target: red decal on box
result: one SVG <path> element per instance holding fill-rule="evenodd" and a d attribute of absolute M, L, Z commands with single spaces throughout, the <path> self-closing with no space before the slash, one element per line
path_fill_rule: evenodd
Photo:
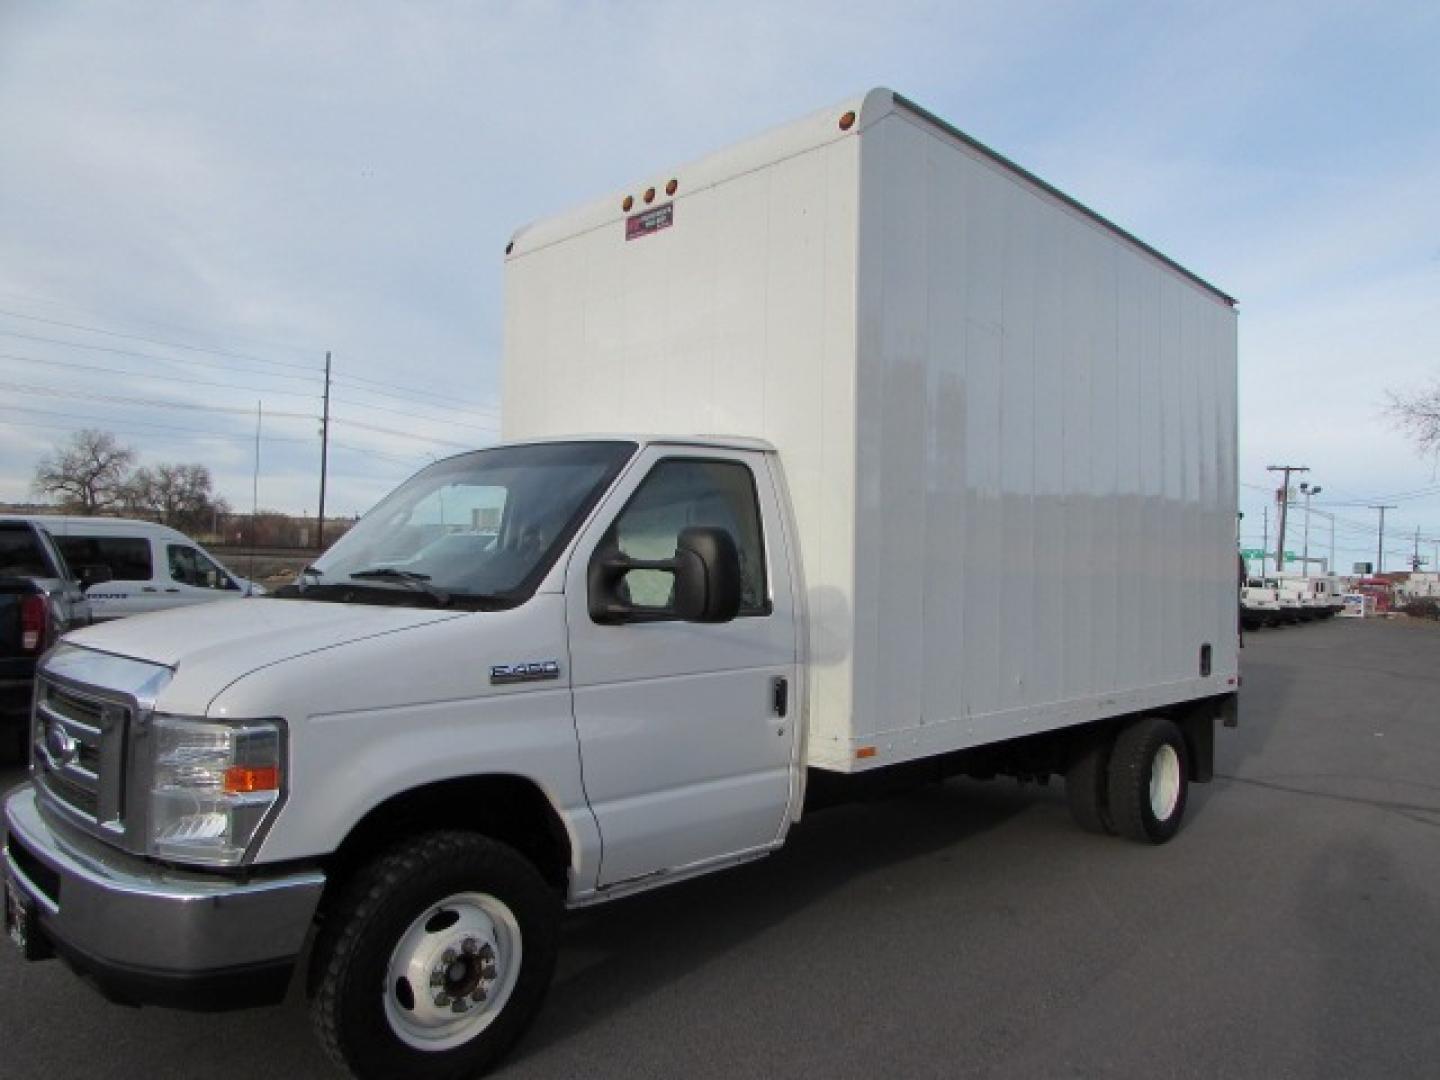
<path fill-rule="evenodd" d="M 674 203 L 668 203 L 662 206 L 643 211 L 626 219 L 626 240 L 628 241 L 644 237 L 670 227 L 673 223 L 674 215 Z"/>

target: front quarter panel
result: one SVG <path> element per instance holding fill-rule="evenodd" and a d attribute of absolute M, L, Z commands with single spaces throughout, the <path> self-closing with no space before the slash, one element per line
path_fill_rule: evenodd
<path fill-rule="evenodd" d="M 562 596 L 541 593 L 516 610 L 478 613 L 354 643 L 277 664 L 242 678 L 215 697 L 208 712 L 215 717 L 283 716 L 290 727 L 285 801 L 256 858 L 261 863 L 313 858 L 334 851 L 368 811 L 391 797 L 437 781 L 470 776 L 506 774 L 532 779 L 546 795 L 569 831 L 572 853 L 572 893 L 583 894 L 592 889 L 599 852 L 598 832 L 583 791 L 572 707 Z M 492 666 L 556 663 L 556 677 L 539 681 L 491 682 Z M 464 827 L 466 807 L 455 807 L 455 825 Z"/>

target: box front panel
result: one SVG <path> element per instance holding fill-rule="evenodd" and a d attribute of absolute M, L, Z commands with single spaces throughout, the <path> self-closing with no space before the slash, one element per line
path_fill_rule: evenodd
<path fill-rule="evenodd" d="M 581 433 L 710 434 L 762 437 L 778 447 L 794 505 L 810 610 L 811 706 L 816 717 L 848 717 L 853 524 L 855 268 L 858 137 L 844 137 L 699 190 L 686 191 L 683 174 L 664 227 L 639 231 L 620 219 L 512 258 L 507 265 L 503 431 L 507 440 Z"/>

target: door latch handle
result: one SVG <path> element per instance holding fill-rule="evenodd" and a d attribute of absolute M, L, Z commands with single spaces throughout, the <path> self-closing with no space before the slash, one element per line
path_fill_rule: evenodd
<path fill-rule="evenodd" d="M 784 677 L 775 677 L 772 681 L 772 711 L 776 717 L 785 717 L 788 712 L 788 679 Z"/>

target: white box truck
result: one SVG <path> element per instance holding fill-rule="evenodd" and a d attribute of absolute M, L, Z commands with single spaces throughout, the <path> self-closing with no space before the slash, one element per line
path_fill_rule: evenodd
<path fill-rule="evenodd" d="M 1235 719 L 1238 638 L 1234 540 L 1236 347 L 1234 302 L 1177 264 L 900 96 L 879 90 L 518 232 L 507 249 L 505 444 L 432 464 L 384 500 L 282 596 L 242 605 L 212 605 L 74 633 L 45 659 L 37 681 L 30 783 L 7 800 L 7 915 L 12 938 L 33 958 L 57 952 L 115 998 L 200 1008 L 277 1000 L 303 955 L 318 1035 L 336 1061 L 359 1076 L 466 1076 L 496 1061 L 537 1010 L 552 971 L 560 913 L 731 866 L 776 851 L 805 810 L 875 785 L 956 775 L 1062 776 L 1080 825 L 1158 844 L 1179 828 L 1189 783 L 1211 778 L 1215 721 Z"/>

